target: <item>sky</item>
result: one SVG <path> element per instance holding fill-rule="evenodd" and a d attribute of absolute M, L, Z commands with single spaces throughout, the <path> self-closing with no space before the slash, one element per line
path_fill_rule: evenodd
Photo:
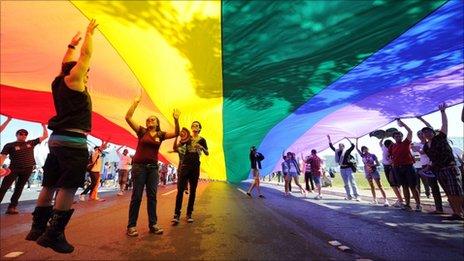
<path fill-rule="evenodd" d="M 2 149 L 5 144 L 16 140 L 15 133 L 18 129 L 23 128 L 29 131 L 28 139 L 33 139 L 42 136 L 42 126 L 38 123 L 30 122 L 13 119 L 6 128 L 0 135 L 0 141 Z M 457 141 L 455 145 L 463 149 L 464 124 L 461 120 L 461 115 L 463 108 L 463 103 L 451 107 L 446 110 L 449 124 L 448 137 L 453 138 L 453 140 Z M 380 157 L 381 157 L 381 151 L 378 144 L 379 140 L 374 137 L 369 137 L 369 135 L 365 135 L 359 139 L 359 147 L 364 145 L 368 147 L 370 151 Z M 38 165 L 43 165 L 48 151 L 47 143 L 46 141 L 36 146 L 35 153 L 36 161 Z M 419 141 L 415 133 L 419 130 L 424 127 L 423 123 L 416 119 L 405 119 L 403 120 L 413 131 L 413 141 Z M 422 117 L 427 121 L 435 128 L 438 129 L 441 127 L 441 115 L 438 111 Z M 115 151 L 121 144 L 111 144 L 109 148 L 106 150 L 108 153 L 106 159 L 112 162 L 118 161 Z M 89 135 L 88 138 L 89 147 L 102 144 L 100 140 Z M 389 128 L 394 127 L 406 134 L 406 130 L 402 128 L 399 128 L 395 121 L 379 129 L 385 130 Z M 329 155 L 333 155 L 333 152 L 329 149 L 319 152 L 320 156 L 324 157 Z M 0 122 L 2 123 L 6 120 L 6 116 L 0 115 Z M 129 148 L 129 154 L 135 154 L 134 150 Z M 344 140 L 342 142 L 348 145 L 348 141 Z"/>

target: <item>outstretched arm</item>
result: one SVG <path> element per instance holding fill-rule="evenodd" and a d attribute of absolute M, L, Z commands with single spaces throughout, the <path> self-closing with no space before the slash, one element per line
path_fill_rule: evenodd
<path fill-rule="evenodd" d="M 175 125 L 175 129 L 174 133 L 170 132 L 171 133 L 167 133 L 166 132 L 165 139 L 169 139 L 177 137 L 179 134 L 180 129 L 179 125 L 179 121 L 180 111 L 176 109 L 174 109 L 173 114 L 174 121 Z"/>
<path fill-rule="evenodd" d="M 441 132 L 447 135 L 448 127 L 448 121 L 447 116 L 445 111 L 447 107 L 446 103 L 444 103 L 439 105 L 439 109 L 441 113 L 442 123 Z"/>
<path fill-rule="evenodd" d="M 77 32 L 75 36 L 72 39 L 63 58 L 62 62 L 63 64 L 69 62 L 73 61 L 74 59 L 75 48 L 79 43 L 82 38 L 80 35 L 81 35 L 81 32 Z"/>
<path fill-rule="evenodd" d="M 0 132 L 2 132 L 6 127 L 12 119 L 11 117 L 7 116 L 7 117 L 6 121 L 2 124 L 1 124 L 0 128 Z"/>
<path fill-rule="evenodd" d="M 176 136 L 173 144 L 173 150 L 174 152 L 178 152 L 178 144 L 177 139 L 178 141 L 178 136 Z"/>
<path fill-rule="evenodd" d="M 403 127 L 407 130 L 407 135 L 406 139 L 409 139 L 407 140 L 412 141 L 412 131 L 402 120 L 398 118 L 397 120 L 398 126 Z"/>
<path fill-rule="evenodd" d="M 379 142 L 379 145 L 382 149 L 383 145 L 383 142 L 385 138 L 386 137 L 382 137 Z"/>
<path fill-rule="evenodd" d="M 417 116 L 416 118 L 421 121 L 428 127 L 432 128 L 431 124 L 424 119 L 423 118 L 422 116 Z"/>
<path fill-rule="evenodd" d="M 84 41 L 81 50 L 79 58 L 76 65 L 71 69 L 70 75 L 66 76 L 64 80 L 66 84 L 70 89 L 81 92 L 85 90 L 84 78 L 87 77 L 87 72 L 89 69 L 90 60 L 93 50 L 93 34 L 95 29 L 98 25 L 95 19 L 92 19 L 88 25 Z"/>
<path fill-rule="evenodd" d="M 350 148 L 348 148 L 347 152 L 346 150 L 346 155 L 350 154 L 351 152 L 355 147 L 355 146 L 351 141 L 351 140 L 346 137 L 344 138 L 351 144 Z"/>
<path fill-rule="evenodd" d="M 359 150 L 358 145 L 358 138 L 356 138 L 356 143 L 355 147 L 358 153 L 358 154 L 362 156 L 363 155 L 361 151 Z"/>
<path fill-rule="evenodd" d="M 42 124 L 43 132 L 42 136 L 39 138 L 40 143 L 41 142 L 47 138 L 48 138 L 48 132 L 47 128 L 45 124 Z"/>
<path fill-rule="evenodd" d="M 139 130 L 140 125 L 135 122 L 132 117 L 133 117 L 134 112 L 140 102 L 142 94 L 142 90 L 140 88 L 140 94 L 134 99 L 133 103 L 127 112 L 125 118 L 126 121 L 133 130 L 137 133 Z"/>
<path fill-rule="evenodd" d="M 327 135 L 327 136 L 329 143 L 329 147 L 334 151 L 336 151 L 334 147 L 333 146 L 330 136 L 331 135 Z"/>

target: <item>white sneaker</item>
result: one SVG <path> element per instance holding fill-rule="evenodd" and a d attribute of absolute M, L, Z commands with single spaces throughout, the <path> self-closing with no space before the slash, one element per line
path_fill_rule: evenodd
<path fill-rule="evenodd" d="M 371 202 L 372 205 L 377 205 L 378 203 L 379 202 L 375 199 L 374 198 Z"/>
<path fill-rule="evenodd" d="M 384 205 L 385 207 L 389 207 L 390 205 L 390 204 L 386 198 L 384 200 Z"/>
<path fill-rule="evenodd" d="M 323 199 L 322 198 L 322 196 L 320 195 L 318 195 L 314 198 L 317 200 Z"/>
<path fill-rule="evenodd" d="M 80 201 L 85 201 L 85 195 L 80 195 L 79 198 Z"/>
<path fill-rule="evenodd" d="M 124 195 L 123 191 L 120 191 L 116 194 L 119 196 L 120 196 Z"/>
<path fill-rule="evenodd" d="M 354 201 L 361 202 L 362 201 L 360 197 L 359 196 L 354 198 L 356 200 Z"/>

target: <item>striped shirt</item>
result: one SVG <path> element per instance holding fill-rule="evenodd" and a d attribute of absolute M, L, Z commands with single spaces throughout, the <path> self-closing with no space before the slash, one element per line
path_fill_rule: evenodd
<path fill-rule="evenodd" d="M 2 149 L 1 154 L 5 155 L 9 155 L 11 162 L 9 168 L 12 169 L 21 169 L 33 167 L 35 165 L 34 152 L 34 147 L 41 142 L 38 137 L 37 139 L 26 141 L 17 141 L 6 144 Z"/>

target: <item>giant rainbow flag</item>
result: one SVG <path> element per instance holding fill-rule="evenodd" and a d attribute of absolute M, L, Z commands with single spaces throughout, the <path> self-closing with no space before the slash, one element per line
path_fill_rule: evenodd
<path fill-rule="evenodd" d="M 31 121 L 46 122 L 54 113 L 50 84 L 59 71 L 61 60 L 72 37 L 79 30 L 84 32 L 90 18 L 96 18 L 99 24 L 95 37 L 89 84 L 94 106 L 92 135 L 134 147 L 137 140 L 124 119 L 124 115 L 140 89 L 145 90 L 144 100 L 134 116 L 142 123 L 147 116 L 154 114 L 160 118 L 162 130 L 173 129 L 172 109 L 181 109 L 181 125 L 188 127 L 194 119 L 203 124 L 202 134 L 208 141 L 211 156 L 202 158 L 202 173 L 212 178 L 237 182 L 249 176 L 248 152 L 251 145 L 256 145 L 265 156 L 263 173 L 269 173 L 279 165 L 282 150 L 307 153 L 312 148 L 320 150 L 327 147 L 325 135 L 331 133 L 334 141 L 346 136 L 359 137 L 399 117 L 421 115 L 434 111 L 439 102 L 463 103 L 463 45 L 464 1 L 392 1 L 394 0 L 334 1 L 44 1 L 1 1 L 1 114 Z M 173 147 L 170 140 L 162 146 L 160 154 L 175 163 L 178 156 L 168 152 Z"/>

